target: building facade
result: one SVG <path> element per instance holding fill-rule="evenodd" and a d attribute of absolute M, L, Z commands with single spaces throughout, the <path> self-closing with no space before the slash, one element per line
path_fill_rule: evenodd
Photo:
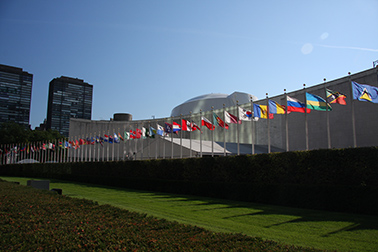
<path fill-rule="evenodd" d="M 62 76 L 59 78 L 55 78 L 50 82 L 49 89 L 48 104 L 46 128 L 59 131 L 63 136 L 68 136 L 69 132 L 69 128 L 70 118 L 91 119 L 92 109 L 93 85 L 87 83 L 80 79 Z"/>
<path fill-rule="evenodd" d="M 229 155 L 291 151 L 338 148 L 378 146 L 378 135 L 374 133 L 378 127 L 378 104 L 370 102 L 365 102 L 352 99 L 352 81 L 362 84 L 378 87 L 378 67 L 342 77 L 341 78 L 276 96 L 268 98 L 282 105 L 286 105 L 286 96 L 305 102 L 306 92 L 315 95 L 325 98 L 326 94 L 326 88 L 346 95 L 346 105 L 332 104 L 332 111 L 321 111 L 311 110 L 309 114 L 294 112 L 287 114 L 274 114 L 270 120 L 261 118 L 257 121 L 244 121 L 240 124 L 230 123 L 228 129 L 219 127 L 213 115 L 219 116 L 224 121 L 224 111 L 235 116 L 239 115 L 239 107 L 252 112 L 253 104 L 268 105 L 268 99 L 253 100 L 253 102 L 211 110 L 210 103 L 198 113 L 183 114 L 169 117 L 134 121 L 97 121 L 72 119 L 70 127 L 70 140 L 85 139 L 99 136 L 99 137 L 119 135 L 139 129 L 157 128 L 173 122 L 180 124 L 182 119 L 192 121 L 201 127 L 201 131 L 180 131 L 176 134 L 169 134 L 165 136 L 156 136 L 152 139 L 144 138 L 122 141 L 118 144 L 109 144 L 105 142 L 101 145 L 86 145 L 88 149 L 92 149 L 92 159 L 95 149 L 98 160 L 117 160 L 133 153 L 136 159 L 155 158 L 174 158 L 209 155 Z M 201 124 L 201 118 L 206 118 L 217 126 L 211 131 Z M 197 103 L 186 111 L 193 111 Z M 71 149 L 73 157 L 76 152 Z"/>
<path fill-rule="evenodd" d="M 32 89 L 33 75 L 25 71 L 21 68 L 13 67 L 12 66 L 0 65 L 0 123 L 6 122 L 10 121 L 15 122 L 26 127 L 29 127 L 30 115 L 31 95 Z"/>

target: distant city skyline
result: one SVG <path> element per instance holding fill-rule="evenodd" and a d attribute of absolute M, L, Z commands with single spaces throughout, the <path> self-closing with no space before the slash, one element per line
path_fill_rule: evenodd
<path fill-rule="evenodd" d="M 378 1 L 373 0 L 319 1 L 304 1 L 295 0 L 288 3 L 276 0 L 256 2 L 248 1 L 230 1 L 220 0 L 215 3 L 196 0 L 188 2 L 168 1 L 145 1 L 141 2 L 116 0 L 111 2 L 93 1 L 47 1 L 5 0 L 0 2 L 0 33 L 3 38 L 0 42 L 0 64 L 21 68 L 34 75 L 31 105 L 30 123 L 33 129 L 46 119 L 49 81 L 61 76 L 83 79 L 94 86 L 92 116 L 93 120 L 108 120 L 116 113 L 131 113 L 134 120 L 168 117 L 173 108 L 187 100 L 200 95 L 214 93 L 230 94 L 236 91 L 249 93 L 262 100 L 267 92 L 271 96 L 282 94 L 285 88 L 288 92 L 302 88 L 304 82 L 308 87 L 322 83 L 324 78 L 328 81 L 371 68 L 378 57 L 376 22 L 378 15 Z"/>

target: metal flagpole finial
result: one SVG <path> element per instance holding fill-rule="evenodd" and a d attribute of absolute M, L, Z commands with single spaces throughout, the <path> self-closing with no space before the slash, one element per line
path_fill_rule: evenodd
<path fill-rule="evenodd" d="M 326 78 L 324 78 L 323 81 L 326 82 Z"/>
<path fill-rule="evenodd" d="M 306 88 L 306 84 L 303 84 L 303 88 L 305 89 Z"/>
<path fill-rule="evenodd" d="M 348 75 L 351 75 L 351 72 L 348 72 Z"/>

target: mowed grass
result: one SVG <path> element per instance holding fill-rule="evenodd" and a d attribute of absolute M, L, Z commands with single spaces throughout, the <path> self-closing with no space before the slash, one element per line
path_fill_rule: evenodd
<path fill-rule="evenodd" d="M 52 180 L 49 188 L 59 188 L 63 190 L 63 194 L 71 197 L 84 198 L 96 201 L 100 204 L 108 204 L 132 211 L 143 213 L 172 221 L 194 225 L 218 232 L 240 233 L 251 236 L 271 240 L 290 245 L 316 248 L 326 250 L 351 251 L 378 251 L 378 216 L 338 213 L 258 204 L 192 196 L 132 190 Z M 2 179 L 9 181 L 16 181 L 24 185 L 31 178 L 8 177 L 0 177 Z"/>

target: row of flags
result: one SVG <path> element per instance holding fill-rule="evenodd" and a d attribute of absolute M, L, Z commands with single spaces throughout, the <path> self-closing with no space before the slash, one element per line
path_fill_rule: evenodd
<path fill-rule="evenodd" d="M 346 95 L 326 88 L 326 98 L 305 92 L 306 101 L 305 103 L 286 95 L 286 106 L 280 104 L 273 100 L 268 99 L 267 105 L 253 104 L 253 112 L 238 106 L 238 117 L 225 110 L 224 111 L 223 119 L 213 112 L 213 122 L 201 115 L 201 125 L 213 131 L 217 126 L 222 128 L 229 129 L 229 124 L 240 124 L 244 121 L 256 121 L 260 118 L 265 119 L 273 119 L 275 114 L 288 114 L 292 112 L 305 113 L 309 113 L 313 110 L 324 111 L 332 111 L 331 104 L 336 104 L 346 105 Z M 177 134 L 180 131 L 198 131 L 202 132 L 201 128 L 192 120 L 181 119 L 181 124 L 176 122 L 166 123 L 162 126 L 156 123 L 156 128 L 150 127 L 147 129 L 143 127 L 132 130 L 126 131 L 122 134 L 118 132 L 110 135 L 96 136 L 74 140 L 56 142 L 59 148 L 67 149 L 68 148 L 79 148 L 83 145 L 90 145 L 108 143 L 119 143 L 126 140 L 133 139 L 140 139 L 153 138 L 157 135 L 164 136 L 173 133 Z M 371 85 L 361 84 L 351 81 L 353 100 L 366 101 L 374 103 L 378 103 L 378 88 Z M 25 143 L 24 147 L 16 146 L 0 149 L 0 153 L 20 152 L 24 151 L 31 152 L 42 150 L 55 150 L 57 146 L 53 143 L 42 143 L 35 145 Z"/>
<path fill-rule="evenodd" d="M 53 152 L 56 148 L 56 145 L 53 143 L 43 143 L 39 144 L 28 144 L 14 145 L 8 144 L 3 145 L 0 149 L 0 154 L 7 154 L 23 152 L 30 153 L 30 152 L 34 152 L 42 150 L 53 150 Z"/>

